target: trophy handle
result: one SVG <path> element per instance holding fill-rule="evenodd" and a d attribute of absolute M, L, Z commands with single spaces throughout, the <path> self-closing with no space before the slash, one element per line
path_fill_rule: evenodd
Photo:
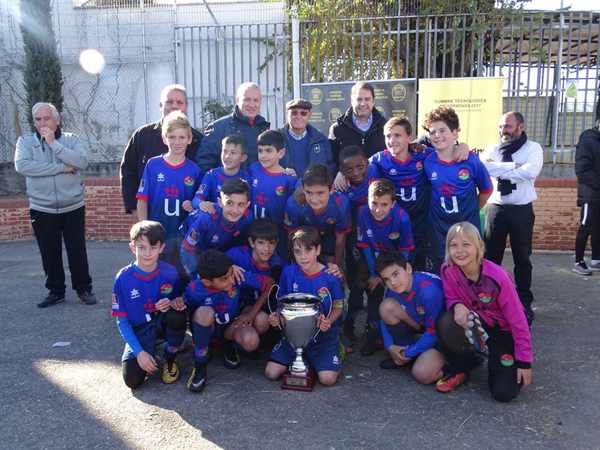
<path fill-rule="evenodd" d="M 267 305 L 270 313 L 273 313 L 277 311 L 277 307 L 278 301 L 277 297 L 279 290 L 279 285 L 275 284 L 273 284 L 270 289 L 267 298 Z"/>
<path fill-rule="evenodd" d="M 324 288 L 328 294 L 325 296 L 329 298 L 329 307 L 327 311 L 323 308 L 324 299 L 322 299 L 319 306 L 322 314 L 328 318 L 329 318 L 333 309 L 333 299 L 331 293 L 328 288 Z M 322 330 L 318 329 L 313 338 L 315 341 L 317 337 L 321 331 Z"/>

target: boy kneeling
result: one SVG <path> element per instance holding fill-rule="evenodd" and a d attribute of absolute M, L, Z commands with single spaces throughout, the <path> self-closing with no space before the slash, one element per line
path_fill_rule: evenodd
<path fill-rule="evenodd" d="M 336 276 L 326 272 L 326 267 L 318 261 L 321 250 L 320 234 L 314 227 L 301 227 L 291 235 L 290 242 L 296 264 L 286 265 L 281 275 L 278 294 L 279 298 L 292 293 L 304 293 L 314 295 L 320 298 L 325 312 L 332 311 L 328 317 L 322 314 L 319 319 L 319 332 L 315 339 L 310 341 L 305 350 L 305 354 L 311 367 L 315 369 L 320 383 L 327 386 L 335 384 L 341 369 L 340 343 L 339 338 L 344 306 L 344 295 L 340 281 Z M 273 349 L 265 370 L 266 377 L 272 380 L 276 380 L 286 372 L 288 366 L 295 359 L 295 351 L 284 337 Z M 274 313 L 269 316 L 269 323 L 276 328 L 280 325 L 278 315 Z"/>
<path fill-rule="evenodd" d="M 175 356 L 185 337 L 186 323 L 185 305 L 181 297 L 182 288 L 175 267 L 158 259 L 165 246 L 165 229 L 159 222 L 144 220 L 133 225 L 130 231 L 130 248 L 135 257 L 135 262 L 121 269 L 116 277 L 113 289 L 112 315 L 116 317 L 119 330 L 126 344 L 122 357 L 122 366 L 124 382 L 130 389 L 135 389 L 143 383 L 148 375 L 158 370 L 155 352 L 157 335 L 166 335 L 165 360 L 161 376 L 163 382 L 169 384 L 175 382 L 179 377 L 179 370 L 175 361 Z"/>
<path fill-rule="evenodd" d="M 383 300 L 380 306 L 381 328 L 384 346 L 392 357 L 381 362 L 380 367 L 384 369 L 395 369 L 412 363 L 412 375 L 419 382 L 425 384 L 433 383 L 443 376 L 444 357 L 435 347 L 438 340 L 436 334 L 436 321 L 442 312 L 444 305 L 443 287 L 441 281 L 437 276 L 423 272 L 413 272 L 411 266 L 400 252 L 393 251 L 380 254 L 376 261 L 376 270 L 386 286 Z M 418 333 L 423 334 L 417 338 Z"/>

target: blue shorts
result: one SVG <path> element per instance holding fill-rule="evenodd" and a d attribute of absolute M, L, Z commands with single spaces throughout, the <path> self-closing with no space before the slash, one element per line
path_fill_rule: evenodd
<path fill-rule="evenodd" d="M 322 339 L 317 339 L 316 344 L 314 341 L 305 348 L 303 355 L 309 366 L 318 372 L 325 371 L 332 371 L 339 372 L 341 369 L 341 358 L 339 352 L 339 343 L 338 334 L 336 333 Z M 296 356 L 296 352 L 285 338 L 282 338 L 275 346 L 272 351 L 270 356 L 270 360 L 281 365 L 288 366 L 293 362 Z"/>
<path fill-rule="evenodd" d="M 134 332 L 143 350 L 155 357 L 156 341 L 158 337 L 164 336 L 163 321 L 163 314 L 158 314 L 150 321 L 134 327 Z M 121 361 L 124 362 L 131 359 L 137 359 L 131 348 L 128 344 L 126 344 L 122 356 Z"/>

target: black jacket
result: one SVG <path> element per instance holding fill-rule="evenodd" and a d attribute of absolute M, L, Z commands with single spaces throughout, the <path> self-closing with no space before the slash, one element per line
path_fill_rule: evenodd
<path fill-rule="evenodd" d="M 376 108 L 373 108 L 373 121 L 369 130 L 365 134 L 354 125 L 352 118 L 353 115 L 352 108 L 350 108 L 330 126 L 329 137 L 335 162 L 339 166 L 339 153 L 342 148 L 351 145 L 357 145 L 362 147 L 368 157 L 386 148 L 383 130 L 386 119 Z"/>
<path fill-rule="evenodd" d="M 575 170 L 578 182 L 577 195 L 577 203 L 579 207 L 586 203 L 592 203 L 600 205 L 600 130 L 597 128 L 593 128 L 584 131 L 580 136 L 576 149 L 575 162 Z"/>
<path fill-rule="evenodd" d="M 153 123 L 150 123 L 143 126 L 134 131 L 125 149 L 121 163 L 120 168 L 121 191 L 126 212 L 129 213 L 137 208 L 137 204 L 136 195 L 146 162 L 151 158 L 165 153 L 169 150 L 163 142 L 161 132 L 161 121 Z M 192 128 L 192 142 L 188 146 L 186 152 L 186 157 L 192 161 L 196 162 L 196 154 L 203 136 L 198 130 Z"/>

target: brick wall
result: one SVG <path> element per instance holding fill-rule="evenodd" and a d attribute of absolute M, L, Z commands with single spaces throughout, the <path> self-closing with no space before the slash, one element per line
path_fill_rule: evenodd
<path fill-rule="evenodd" d="M 538 250 L 573 250 L 574 240 L 578 225 L 579 210 L 576 206 L 576 183 L 574 179 L 547 179 L 537 179 L 536 184 L 539 197 L 535 205 L 536 220 L 534 234 L 534 248 Z M 120 240 L 127 239 L 128 230 L 135 218 L 124 213 L 120 193 L 118 178 L 86 178 L 86 232 L 89 239 Z M 33 237 L 29 221 L 27 200 L 23 198 L 15 199 L 0 199 L 0 240 L 27 239 Z"/>

